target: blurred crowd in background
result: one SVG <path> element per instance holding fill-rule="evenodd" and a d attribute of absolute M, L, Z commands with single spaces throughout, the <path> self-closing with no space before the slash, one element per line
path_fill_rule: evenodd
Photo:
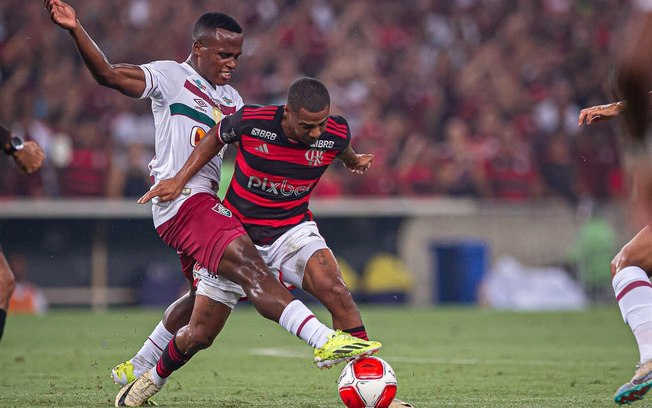
<path fill-rule="evenodd" d="M 205 11 L 223 11 L 236 17 L 245 30 L 244 52 L 232 84 L 248 103 L 264 104 L 283 103 L 288 84 L 301 75 L 320 78 L 331 90 L 332 113 L 346 116 L 351 126 L 355 151 L 375 154 L 373 169 L 364 176 L 350 174 L 341 166 L 335 166 L 325 174 L 314 195 L 321 197 L 377 197 L 420 196 L 483 197 L 514 201 L 540 197 L 561 197 L 573 205 L 585 199 L 606 199 L 624 195 L 625 185 L 614 124 L 577 128 L 580 108 L 612 101 L 613 51 L 618 48 L 617 35 L 627 11 L 627 3 L 619 0 L 416 0 L 405 2 L 389 0 L 261 0 L 224 2 L 207 0 L 70 0 L 83 25 L 111 61 L 139 64 L 161 59 L 184 61 L 190 52 L 193 23 Z M 0 177 L 0 197 L 139 197 L 149 188 L 147 164 L 153 155 L 154 128 L 148 100 L 134 100 L 96 84 L 83 64 L 68 33 L 52 24 L 40 1 L 2 0 L 0 6 L 0 119 L 15 132 L 40 142 L 49 158 L 45 167 L 38 175 Z M 0 164 L 2 175 L 13 162 L 4 159 Z"/>

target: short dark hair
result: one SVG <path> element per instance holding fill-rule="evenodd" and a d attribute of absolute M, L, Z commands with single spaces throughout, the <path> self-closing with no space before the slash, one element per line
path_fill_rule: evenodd
<path fill-rule="evenodd" d="M 199 17 L 194 27 L 193 34 L 193 40 L 198 40 L 209 32 L 214 33 L 214 30 L 219 29 L 223 29 L 232 32 L 241 34 L 243 32 L 242 28 L 234 18 L 226 14 L 219 12 L 209 12 L 211 13 L 206 13 Z"/>
<path fill-rule="evenodd" d="M 320 112 L 330 105 L 330 98 L 329 93 L 325 85 L 318 80 L 313 78 L 304 77 L 293 82 L 288 89 L 287 105 L 289 110 L 293 112 L 298 112 L 302 107 L 310 112 Z"/>

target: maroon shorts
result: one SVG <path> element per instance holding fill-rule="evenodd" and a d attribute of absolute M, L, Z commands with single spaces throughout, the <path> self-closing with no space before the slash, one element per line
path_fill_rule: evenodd
<path fill-rule="evenodd" d="M 183 253 L 184 252 L 176 251 L 180 259 L 182 270 L 184 276 L 188 281 L 193 282 L 194 278 L 193 272 L 195 267 L 196 261 L 191 257 Z"/>
<path fill-rule="evenodd" d="M 247 233 L 240 222 L 221 203 L 219 199 L 209 193 L 199 193 L 190 197 L 184 202 L 175 216 L 162 224 L 156 230 L 165 243 L 178 251 L 182 264 L 184 274 L 188 279 L 192 279 L 192 263 L 189 258 L 208 268 L 212 272 L 217 273 L 220 260 L 227 246 L 235 239 Z"/>

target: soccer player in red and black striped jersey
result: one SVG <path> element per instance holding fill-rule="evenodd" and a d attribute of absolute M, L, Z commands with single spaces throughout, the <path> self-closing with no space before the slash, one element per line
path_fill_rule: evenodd
<path fill-rule="evenodd" d="M 227 144 L 238 142 L 235 171 L 225 198 L 225 206 L 238 217 L 267 263 L 283 282 L 300 287 L 317 298 L 332 314 L 334 327 L 366 340 L 367 336 L 360 313 L 342 278 L 336 259 L 320 234 L 308 205 L 312 191 L 327 168 L 337 157 L 350 171 L 363 174 L 370 168 L 373 156 L 369 154 L 356 154 L 352 148 L 349 126 L 345 118 L 330 115 L 330 97 L 327 89 L 319 80 L 302 77 L 289 86 L 287 105 L 260 106 L 246 105 L 233 115 L 225 118 L 207 134 L 175 177 L 161 182 L 148 193 L 149 198 L 157 196 L 163 201 L 174 199 L 193 175 Z"/>

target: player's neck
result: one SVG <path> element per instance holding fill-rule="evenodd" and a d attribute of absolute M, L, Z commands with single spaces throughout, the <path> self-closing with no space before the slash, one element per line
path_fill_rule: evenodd
<path fill-rule="evenodd" d="M 294 132 L 292 132 L 287 123 L 287 119 L 286 115 L 287 115 L 284 111 L 281 122 L 281 127 L 283 131 L 283 132 L 287 138 L 288 139 L 292 141 L 297 142 L 299 141 Z"/>
<path fill-rule="evenodd" d="M 190 66 L 206 81 L 212 86 L 210 87 L 216 88 L 215 84 L 203 75 L 199 70 L 197 66 L 191 58 L 189 57 L 186 61 L 186 63 Z"/>

